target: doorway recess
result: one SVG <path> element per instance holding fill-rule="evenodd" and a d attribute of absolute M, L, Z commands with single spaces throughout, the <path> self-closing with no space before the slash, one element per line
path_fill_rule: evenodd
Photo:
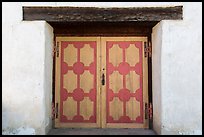
<path fill-rule="evenodd" d="M 151 46 L 151 37 L 152 29 L 156 24 L 162 20 L 182 20 L 182 6 L 176 6 L 172 7 L 153 7 L 131 8 L 106 8 L 84 7 L 23 7 L 23 20 L 26 21 L 44 20 L 48 22 L 54 29 L 54 39 L 57 36 L 107 36 L 105 37 L 114 36 L 143 36 L 148 37 L 148 42 Z M 152 72 L 152 62 L 150 54 L 148 56 L 148 86 L 149 102 L 152 103 L 152 76 L 151 78 Z M 53 82 L 53 93 L 55 88 Z M 150 128 L 152 128 L 151 125 L 152 120 L 150 123 Z M 53 64 L 55 67 L 55 59 Z M 53 76 L 55 76 L 54 71 L 53 72 Z"/>

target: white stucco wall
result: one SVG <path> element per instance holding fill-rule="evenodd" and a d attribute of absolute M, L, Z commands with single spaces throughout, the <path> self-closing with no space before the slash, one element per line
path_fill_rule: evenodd
<path fill-rule="evenodd" d="M 153 28 L 152 41 L 153 39 L 153 93 L 153 121 L 154 129 L 160 134 L 202 134 L 202 84 L 202 39 L 202 7 L 201 3 L 171 2 L 112 2 L 108 3 L 104 2 L 40 2 L 19 2 L 15 3 L 2 3 L 2 80 L 2 134 L 46 134 L 51 127 L 51 112 L 52 60 L 51 56 L 53 32 L 52 28 L 45 21 L 22 21 L 22 6 L 53 6 L 98 7 L 145 7 L 168 6 L 174 6 L 183 5 L 183 14 L 184 19 L 181 21 L 162 21 Z"/>
<path fill-rule="evenodd" d="M 31 22 L 27 21 L 22 21 L 21 4 L 17 3 L 3 3 L 2 32 L 2 73 L 3 71 L 2 80 L 3 78 L 2 85 L 2 134 L 46 134 L 47 131 L 51 124 L 51 99 L 52 77 L 52 58 L 53 36 L 53 31 L 51 27 L 44 21 L 35 21 Z"/>
<path fill-rule="evenodd" d="M 153 31 L 152 36 L 152 89 L 153 95 L 152 93 L 153 109 L 153 127 L 157 134 L 161 134 L 161 114 L 161 94 L 162 94 L 161 87 L 161 63 L 162 39 L 162 23 L 164 22 L 160 22 L 154 27 L 152 31 Z"/>
<path fill-rule="evenodd" d="M 153 122 L 155 130 L 159 133 L 164 134 L 202 134 L 202 30 L 202 3 L 184 3 L 183 8 L 183 21 L 163 21 L 159 24 L 153 28 L 153 64 L 153 99 L 154 111 L 153 115 L 154 117 Z"/>
<path fill-rule="evenodd" d="M 52 127 L 52 82 L 53 76 L 52 78 L 53 62 L 53 41 L 54 37 L 53 33 L 53 29 L 49 24 L 45 23 L 44 28 L 45 29 L 44 32 L 44 54 L 45 52 L 44 59 L 44 92 L 45 110 L 44 119 L 45 117 L 45 133 L 48 133 L 49 131 Z"/>

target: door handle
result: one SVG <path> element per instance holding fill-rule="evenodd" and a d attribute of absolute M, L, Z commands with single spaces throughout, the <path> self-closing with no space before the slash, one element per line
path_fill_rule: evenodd
<path fill-rule="evenodd" d="M 101 80 L 103 86 L 104 84 L 105 86 L 105 76 L 103 72 L 102 77 L 102 82 Z"/>

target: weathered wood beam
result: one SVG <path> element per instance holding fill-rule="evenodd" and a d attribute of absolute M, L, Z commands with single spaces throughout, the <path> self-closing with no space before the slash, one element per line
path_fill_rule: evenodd
<path fill-rule="evenodd" d="M 182 15 L 182 6 L 176 6 L 174 7 L 153 7 L 131 8 L 106 8 L 84 7 L 23 7 L 23 20 L 31 21 L 34 20 L 44 20 L 50 22 L 112 22 L 135 21 L 133 22 L 142 21 L 151 21 L 172 20 L 180 20 L 183 18 Z"/>

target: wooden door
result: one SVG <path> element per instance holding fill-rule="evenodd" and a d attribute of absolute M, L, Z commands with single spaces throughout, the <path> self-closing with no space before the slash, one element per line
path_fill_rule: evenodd
<path fill-rule="evenodd" d="M 146 37 L 56 37 L 56 44 L 58 45 L 59 57 L 56 56 L 55 87 L 55 103 L 58 110 L 55 120 L 55 127 L 91 127 L 114 128 L 148 128 L 148 122 L 145 118 L 145 103 L 148 103 L 147 84 L 147 60 L 144 56 L 144 44 L 147 40 Z"/>
<path fill-rule="evenodd" d="M 100 122 L 99 112 L 100 106 L 99 99 L 100 95 L 98 82 L 99 78 L 98 79 L 99 73 L 99 49 L 100 45 L 99 38 L 95 37 L 57 37 L 56 42 L 58 49 L 59 53 L 56 54 L 56 62 L 55 81 L 56 79 L 55 86 L 55 103 L 58 110 L 55 121 L 55 127 L 100 127 Z M 57 54 L 59 55 L 57 58 Z"/>
<path fill-rule="evenodd" d="M 144 37 L 105 37 L 101 38 L 102 52 L 102 72 L 104 75 L 106 80 L 105 85 L 102 85 L 102 127 L 107 128 L 148 128 L 148 122 L 145 118 L 145 103 L 149 104 L 148 103 L 147 90 L 148 85 L 147 84 L 147 60 L 144 56 L 144 43 L 148 40 Z"/>

